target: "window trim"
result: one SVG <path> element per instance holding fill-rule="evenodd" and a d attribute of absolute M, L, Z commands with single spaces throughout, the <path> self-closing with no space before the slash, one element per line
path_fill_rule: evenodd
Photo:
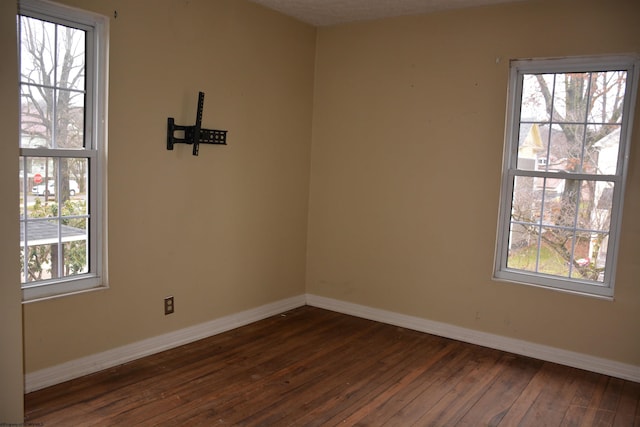
<path fill-rule="evenodd" d="M 636 55 L 611 55 L 609 56 L 552 58 L 513 60 L 510 65 L 505 136 L 496 246 L 493 279 L 609 299 L 613 298 L 621 229 L 623 206 L 634 117 L 640 67 L 640 58 Z M 620 145 L 616 175 L 598 175 L 599 180 L 615 182 L 609 231 L 609 238 L 604 281 L 602 285 L 589 281 L 543 274 L 508 268 L 507 261 L 514 177 L 523 175 L 539 177 L 547 175 L 554 178 L 563 178 L 556 172 L 537 172 L 529 174 L 516 168 L 519 144 L 520 110 L 522 102 L 523 74 L 610 71 L 614 70 L 627 70 L 627 80 L 621 125 Z M 578 180 L 584 178 L 593 179 L 593 175 L 571 173 L 571 178 Z"/>
<path fill-rule="evenodd" d="M 91 218 L 89 222 L 89 255 L 91 270 L 84 274 L 32 283 L 22 283 L 23 303 L 26 303 L 89 291 L 108 288 L 107 263 L 107 167 L 106 159 L 107 151 L 108 61 L 109 19 L 103 15 L 44 0 L 18 0 L 18 17 L 25 16 L 41 19 L 67 26 L 88 30 L 88 42 L 91 46 L 86 53 L 86 107 L 89 112 L 85 117 L 85 134 L 90 136 L 85 138 L 85 143 L 91 145 L 82 151 L 69 150 L 68 155 L 90 159 L 89 182 L 89 211 Z M 65 157 L 65 150 L 55 150 L 32 148 L 20 148 L 20 156 L 39 157 Z M 20 33 L 18 39 L 20 43 Z"/>

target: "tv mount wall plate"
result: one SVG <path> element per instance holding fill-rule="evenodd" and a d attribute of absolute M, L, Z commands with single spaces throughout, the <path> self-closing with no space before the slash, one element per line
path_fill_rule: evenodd
<path fill-rule="evenodd" d="M 226 145 L 226 137 L 227 131 L 214 129 L 213 130 L 201 128 L 202 117 L 204 98 L 204 93 L 199 91 L 198 105 L 197 109 L 196 124 L 192 126 L 175 125 L 174 118 L 168 118 L 167 137 L 167 150 L 173 150 L 173 146 L 178 143 L 193 144 L 193 155 L 198 157 L 199 147 L 200 144 L 205 144 Z M 180 131 L 184 132 L 184 138 L 179 138 L 175 136 L 175 131 Z"/>

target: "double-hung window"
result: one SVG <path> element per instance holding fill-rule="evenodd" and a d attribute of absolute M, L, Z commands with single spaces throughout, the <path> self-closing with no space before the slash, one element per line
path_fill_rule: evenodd
<path fill-rule="evenodd" d="M 19 184 L 20 188 L 20 272 L 24 302 L 87 290 L 105 286 L 105 215 L 104 171 L 106 134 L 106 88 L 108 20 L 99 15 L 40 0 L 20 0 L 17 20 L 19 44 L 20 94 Z"/>
<path fill-rule="evenodd" d="M 638 85 L 638 58 L 633 56 L 529 60 L 513 61 L 511 65 L 506 137 L 503 167 L 495 275 L 499 279 L 606 297 L 612 297 L 624 192 L 625 174 L 631 136 L 633 112 Z"/>

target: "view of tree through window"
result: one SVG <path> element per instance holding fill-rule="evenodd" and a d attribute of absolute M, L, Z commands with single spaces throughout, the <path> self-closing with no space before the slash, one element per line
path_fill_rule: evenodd
<path fill-rule="evenodd" d="M 527 170 L 533 164 L 534 170 L 559 171 L 600 175 L 615 174 L 617 164 L 623 101 L 626 81 L 626 72 L 615 72 L 536 75 L 526 74 L 524 80 L 520 126 L 522 135 L 517 169 Z M 606 180 L 570 179 L 516 176 L 512 217 L 512 232 L 508 267 L 597 281 L 602 281 L 606 257 L 608 232 L 614 183 Z M 545 159 L 544 165 L 530 160 Z M 537 133 L 532 134 L 535 125 Z"/>
<path fill-rule="evenodd" d="M 88 204 L 88 176 L 89 160 L 85 151 L 85 129 L 86 31 L 26 16 L 19 16 L 21 100 L 20 111 L 20 207 L 22 283 L 67 277 L 88 271 L 88 223 L 90 218 Z"/>
<path fill-rule="evenodd" d="M 513 110 L 512 126 L 503 196 L 511 201 L 503 207 L 503 236 L 500 269 L 531 274 L 596 285 L 606 285 L 614 267 L 609 249 L 615 237 L 614 226 L 620 215 L 626 129 L 630 72 L 625 68 L 594 68 L 592 64 L 587 71 L 556 72 L 543 72 L 524 70 L 518 71 Z"/>

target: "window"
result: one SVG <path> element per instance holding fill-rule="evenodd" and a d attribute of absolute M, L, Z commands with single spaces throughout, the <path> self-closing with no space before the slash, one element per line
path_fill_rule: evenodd
<path fill-rule="evenodd" d="M 512 61 L 510 73 L 510 86 L 495 272 L 495 277 L 499 279 L 606 297 L 612 297 L 627 160 L 638 76 L 638 61 L 636 57 L 618 57 L 533 60 Z"/>
<path fill-rule="evenodd" d="M 21 279 L 24 302 L 105 286 L 105 224 L 104 161 L 106 129 L 106 70 L 108 22 L 105 18 L 94 14 L 39 0 L 20 0 L 17 20 L 19 44 L 20 90 L 20 155 L 19 159 L 20 207 L 20 243 Z"/>

